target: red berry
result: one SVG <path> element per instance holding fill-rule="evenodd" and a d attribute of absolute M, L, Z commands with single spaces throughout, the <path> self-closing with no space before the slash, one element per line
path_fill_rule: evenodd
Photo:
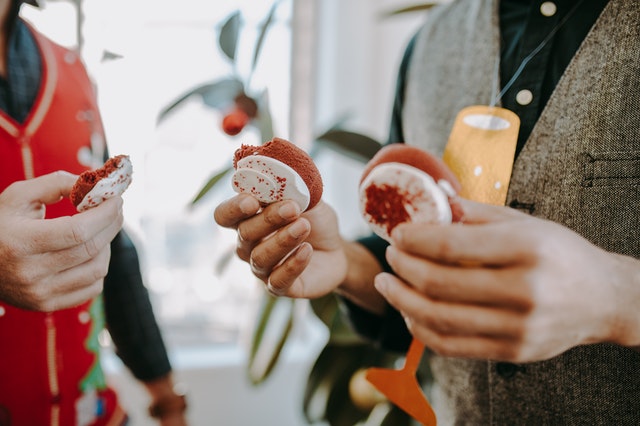
<path fill-rule="evenodd" d="M 249 116 L 245 112 L 241 110 L 236 108 L 223 117 L 222 124 L 222 128 L 225 133 L 231 136 L 234 136 L 241 132 L 246 125 L 249 121 Z"/>

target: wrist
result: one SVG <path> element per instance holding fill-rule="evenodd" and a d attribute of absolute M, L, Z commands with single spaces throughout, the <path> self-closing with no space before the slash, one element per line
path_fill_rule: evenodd
<path fill-rule="evenodd" d="M 356 242 L 343 242 L 343 248 L 347 261 L 348 267 L 346 275 L 343 281 L 336 290 L 337 293 L 347 298 L 357 305 L 375 314 L 383 314 L 386 309 L 386 302 L 382 296 L 378 293 L 373 284 L 375 276 L 383 270 L 380 264 L 370 251 L 362 245 Z"/>
<path fill-rule="evenodd" d="M 151 402 L 148 408 L 148 412 L 151 417 L 158 419 L 163 419 L 175 415 L 181 415 L 185 412 L 187 408 L 186 387 L 180 383 L 174 384 L 172 374 L 170 373 L 160 378 L 146 382 L 144 384 L 151 397 Z"/>
<path fill-rule="evenodd" d="M 621 298 L 614 298 L 614 302 L 618 299 L 615 305 L 615 318 L 611 323 L 611 334 L 613 342 L 640 352 L 640 317 L 637 313 L 637 307 L 640 303 L 640 261 L 633 258 L 621 255 L 616 255 L 619 261 L 616 265 L 617 275 L 617 279 L 612 287 L 611 291 L 623 297 Z"/>
<path fill-rule="evenodd" d="M 158 398 L 154 399 L 148 408 L 148 413 L 152 418 L 163 419 L 177 415 L 182 415 L 186 410 L 188 406 L 187 403 L 186 392 L 182 389 L 176 387 L 175 391 L 170 394 L 166 394 Z"/>

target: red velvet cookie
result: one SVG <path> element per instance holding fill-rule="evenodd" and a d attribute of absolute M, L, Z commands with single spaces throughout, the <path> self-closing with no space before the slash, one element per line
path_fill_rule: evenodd
<path fill-rule="evenodd" d="M 132 179 L 132 165 L 127 155 L 118 155 L 107 160 L 103 166 L 95 170 L 83 172 L 78 178 L 71 191 L 70 196 L 71 201 L 78 211 L 83 211 L 96 206 L 108 199 L 123 194 L 130 184 Z"/>
<path fill-rule="evenodd" d="M 232 183 L 234 191 L 248 193 L 252 195 L 265 205 L 275 202 L 290 199 L 296 201 L 303 211 L 313 208 L 320 201 L 323 190 L 322 178 L 316 166 L 311 158 L 305 151 L 288 141 L 279 138 L 275 138 L 261 146 L 242 145 L 234 154 L 233 165 L 235 171 L 232 178 Z"/>
<path fill-rule="evenodd" d="M 450 223 L 459 219 L 456 209 L 451 206 L 450 199 L 460 190 L 460 184 L 455 176 L 442 161 L 425 151 L 416 147 L 398 143 L 383 147 L 368 163 L 362 175 L 359 190 L 361 214 L 374 232 L 388 241 L 395 226 L 406 222 L 423 223 Z"/>

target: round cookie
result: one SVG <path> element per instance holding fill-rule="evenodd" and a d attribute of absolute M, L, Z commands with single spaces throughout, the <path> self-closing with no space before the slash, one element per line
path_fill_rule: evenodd
<path fill-rule="evenodd" d="M 404 222 L 425 223 L 449 223 L 460 219 L 456 209 L 451 206 L 450 199 L 460 190 L 460 184 L 455 176 L 442 161 L 425 151 L 416 147 L 403 144 L 393 144 L 382 147 L 366 166 L 361 179 L 359 189 L 359 203 L 362 216 L 376 234 L 389 241 L 391 233 L 396 226 Z"/>
<path fill-rule="evenodd" d="M 261 146 L 243 145 L 234 153 L 233 166 L 235 171 L 232 177 L 232 184 L 235 191 L 249 193 L 265 205 L 288 199 L 296 201 L 303 211 L 313 208 L 322 199 L 323 185 L 321 176 L 311 157 L 303 150 L 290 142 L 279 138 L 274 138 Z"/>
<path fill-rule="evenodd" d="M 78 178 L 72 188 L 69 198 L 78 211 L 83 211 L 96 206 L 100 204 L 104 201 L 115 196 L 122 195 L 131 183 L 133 170 L 131 162 L 127 155 L 118 155 L 107 160 L 103 166 L 95 170 L 83 172 Z"/>

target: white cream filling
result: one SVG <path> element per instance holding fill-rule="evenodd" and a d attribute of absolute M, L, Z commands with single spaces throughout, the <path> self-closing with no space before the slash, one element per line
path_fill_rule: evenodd
<path fill-rule="evenodd" d="M 367 197 L 367 188 L 374 186 L 381 189 L 385 186 L 396 189 L 403 198 L 403 207 L 412 223 L 452 223 L 452 213 L 447 193 L 453 191 L 450 184 L 445 181 L 436 182 L 431 176 L 419 169 L 402 163 L 389 162 L 378 165 L 369 173 L 359 188 L 359 203 L 362 216 L 376 234 L 387 240 L 390 240 L 388 223 L 383 219 L 374 217 L 366 211 L 369 201 Z"/>
<path fill-rule="evenodd" d="M 310 193 L 305 182 L 295 170 L 286 164 L 276 159 L 267 156 L 257 155 L 248 155 L 237 162 L 235 171 L 232 177 L 232 186 L 235 191 L 251 194 L 262 203 L 267 204 L 284 200 L 293 200 L 298 203 L 303 212 L 308 206 L 310 201 Z"/>
<path fill-rule="evenodd" d="M 87 193 L 81 202 L 77 206 L 77 211 L 83 211 L 96 206 L 108 199 L 123 194 L 130 184 L 132 180 L 133 167 L 128 157 L 122 157 L 118 165 L 118 168 L 113 171 L 107 176 L 97 182 L 95 186 Z"/>

